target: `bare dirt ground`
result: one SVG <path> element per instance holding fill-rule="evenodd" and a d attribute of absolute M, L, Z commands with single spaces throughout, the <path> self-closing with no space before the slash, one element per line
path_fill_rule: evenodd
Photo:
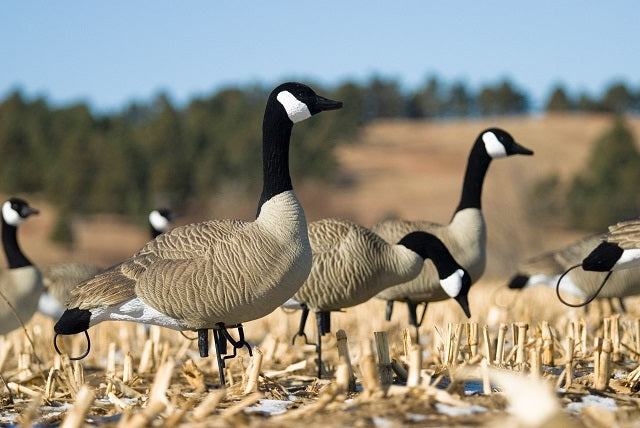
<path fill-rule="evenodd" d="M 323 339 L 326 379 L 317 379 L 314 347 L 290 342 L 299 317 L 279 310 L 267 317 L 244 325 L 247 337 L 261 361 L 241 349 L 240 357 L 227 363 L 227 388 L 221 393 L 213 349 L 209 358 L 199 358 L 196 344 L 171 331 L 122 323 L 104 323 L 91 329 L 92 352 L 78 364 L 57 357 L 51 345 L 53 321 L 38 315 L 27 326 L 31 344 L 22 330 L 0 339 L 0 370 L 12 393 L 0 383 L 0 426 L 40 424 L 78 426 L 88 423 L 103 426 L 277 426 L 302 423 L 320 426 L 634 426 L 640 414 L 636 367 L 640 351 L 640 307 L 636 298 L 627 299 L 628 314 L 611 317 L 611 307 L 595 305 L 588 313 L 562 307 L 551 290 L 539 287 L 519 293 L 503 287 L 518 260 L 564 244 L 584 234 L 579 231 L 540 228 L 527 220 L 527 186 L 552 171 L 567 176 L 582 166 L 594 139 L 610 125 L 610 117 L 575 115 L 456 122 L 380 122 L 367 127 L 358 144 L 341 147 L 338 154 L 342 167 L 340 183 L 353 183 L 331 186 L 307 183 L 296 188 L 310 221 L 329 216 L 349 218 L 368 226 L 387 216 L 447 222 L 456 206 L 468 153 L 479 131 L 490 126 L 504 127 L 521 143 L 537 152 L 534 157 L 515 157 L 494 161 L 488 172 L 484 191 L 483 206 L 489 229 L 489 262 L 487 274 L 470 292 L 471 320 L 466 320 L 454 302 L 431 303 L 420 336 L 420 348 L 412 348 L 406 339 L 406 309 L 397 304 L 392 322 L 384 321 L 384 302 L 375 300 L 332 316 L 332 333 Z M 55 214 L 49 205 L 30 195 L 29 200 L 42 214 L 27 221 L 19 231 L 24 252 L 37 264 L 73 260 L 108 266 L 135 252 L 147 239 L 147 229 L 123 217 L 101 216 L 75 219 L 76 242 L 72 248 L 62 248 L 47 240 Z M 231 188 L 217 194 L 207 213 L 186 213 L 179 223 L 209 218 L 253 218 L 256 201 L 237 198 Z M 390 358 L 411 374 L 407 381 L 401 371 L 392 373 L 393 385 L 380 384 L 390 367 L 379 361 L 373 332 L 387 332 Z M 356 380 L 356 391 L 349 391 L 344 360 L 339 358 L 335 331 L 344 330 Z M 84 349 L 84 339 L 81 335 L 62 344 L 75 356 Z M 629 118 L 630 127 L 640 137 L 640 118 Z M 310 316 L 306 331 L 310 338 L 315 338 L 314 321 Z M 598 385 L 597 374 L 604 371 L 609 385 Z M 498 353 L 500 331 L 505 332 L 502 353 Z M 416 349 L 423 361 L 418 367 L 412 359 Z M 525 336 L 518 333 L 518 323 L 527 324 Z"/>

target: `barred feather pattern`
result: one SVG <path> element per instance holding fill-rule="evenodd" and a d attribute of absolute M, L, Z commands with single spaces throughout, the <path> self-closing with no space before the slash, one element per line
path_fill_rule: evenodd
<path fill-rule="evenodd" d="M 476 282 L 483 274 L 486 264 L 486 225 L 481 210 L 474 208 L 467 208 L 457 212 L 449 224 L 443 225 L 426 221 L 387 220 L 373 226 L 372 230 L 390 243 L 398 242 L 405 235 L 414 231 L 423 231 L 431 233 L 440 239 L 448 249 L 456 261 L 467 270 L 471 278 L 472 283 Z M 377 295 L 380 299 L 391 300 L 410 300 L 414 302 L 427 302 L 444 300 L 449 298 L 440 285 L 438 274 L 434 264 L 430 260 L 426 260 L 420 273 L 415 279 L 393 287 L 388 288 Z"/>
<path fill-rule="evenodd" d="M 45 290 L 49 293 L 63 306 L 65 306 L 72 289 L 82 282 L 93 277 L 103 270 L 102 268 L 89 264 L 74 262 L 64 262 L 47 265 L 41 268 L 42 278 Z"/>
<path fill-rule="evenodd" d="M 636 249 L 640 248 L 640 219 L 634 219 L 636 220 L 625 221 L 609 227 L 609 232 L 606 237 L 607 241 L 618 245 L 623 249 Z"/>
<path fill-rule="evenodd" d="M 38 269 L 31 265 L 0 271 L 0 289 L 3 295 L 11 304 L 18 314 L 20 320 L 16 319 L 15 314 L 7 304 L 3 298 L 0 298 L 0 334 L 5 334 L 21 326 L 20 322 L 21 321 L 26 324 L 31 318 L 37 309 L 39 297 L 43 290 L 42 280 L 41 275 Z"/>
<path fill-rule="evenodd" d="M 87 309 L 103 306 L 113 306 L 137 297 L 153 308 L 193 329 L 214 327 L 216 323 L 236 324 L 262 317 L 281 305 L 299 289 L 311 270 L 311 252 L 304 213 L 294 193 L 287 191 L 273 197 L 262 206 L 260 216 L 253 222 L 230 220 L 210 221 L 178 227 L 158 237 L 144 246 L 138 253 L 77 287 L 73 290 L 69 306 Z"/>
<path fill-rule="evenodd" d="M 589 236 L 566 247 L 558 250 L 549 251 L 524 261 L 519 264 L 518 269 L 519 273 L 529 275 L 543 275 L 552 276 L 562 274 L 566 269 L 579 263 L 603 240 L 605 234 L 598 234 Z"/>
<path fill-rule="evenodd" d="M 365 302 L 386 288 L 409 280 L 415 277 L 422 269 L 423 259 L 416 253 L 400 245 L 391 245 L 370 230 L 350 221 L 334 219 L 324 219 L 309 224 L 309 235 L 313 258 L 311 273 L 299 291 L 294 295 L 293 299 L 308 306 L 313 311 L 339 310 Z"/>

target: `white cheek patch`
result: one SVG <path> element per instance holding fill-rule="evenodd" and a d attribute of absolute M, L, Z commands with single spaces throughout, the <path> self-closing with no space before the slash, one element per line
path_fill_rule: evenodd
<path fill-rule="evenodd" d="M 624 250 L 621 256 L 614 266 L 613 266 L 612 270 L 619 270 L 631 268 L 640 266 L 640 249 L 627 249 L 629 250 Z"/>
<path fill-rule="evenodd" d="M 277 96 L 277 100 L 283 105 L 288 116 L 293 123 L 300 122 L 312 116 L 306 104 L 297 99 L 294 95 L 287 91 L 281 91 Z"/>
<path fill-rule="evenodd" d="M 487 153 L 492 158 L 498 158 L 505 157 L 507 154 L 506 150 L 503 144 L 501 143 L 493 132 L 486 132 L 482 135 L 482 139 L 485 145 L 485 149 Z"/>
<path fill-rule="evenodd" d="M 462 279 L 464 275 L 464 271 L 462 269 L 458 269 L 452 274 L 448 277 L 440 280 L 441 286 L 444 290 L 450 297 L 454 298 L 458 296 L 462 287 Z"/>
<path fill-rule="evenodd" d="M 157 210 L 153 210 L 149 215 L 149 221 L 153 228 L 158 231 L 165 232 L 169 229 L 169 220 L 165 217 L 160 214 Z"/>
<path fill-rule="evenodd" d="M 11 202 L 7 201 L 2 205 L 2 215 L 6 223 L 12 226 L 17 226 L 25 220 L 11 207 Z"/>

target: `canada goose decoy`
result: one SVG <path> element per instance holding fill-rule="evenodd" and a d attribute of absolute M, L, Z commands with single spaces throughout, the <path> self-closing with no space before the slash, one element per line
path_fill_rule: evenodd
<path fill-rule="evenodd" d="M 42 313 L 54 319 L 60 319 L 66 308 L 66 303 L 70 295 L 72 289 L 82 282 L 97 275 L 105 269 L 91 264 L 74 262 L 61 262 L 48 265 L 41 268 L 42 277 L 45 290 L 41 295 L 38 304 L 38 310 Z M 171 210 L 164 208 L 159 208 L 151 211 L 148 216 L 151 240 L 170 229 L 171 223 L 175 218 L 175 214 Z"/>
<path fill-rule="evenodd" d="M 609 298 L 613 297 L 620 298 L 640 293 L 640 220 L 632 220 L 619 223 L 609 227 L 608 233 L 600 235 L 591 241 L 589 247 L 581 254 L 577 264 L 566 268 L 564 273 L 560 275 L 556 283 L 556 292 L 560 300 L 566 305 L 576 307 L 582 306 L 587 304 L 597 297 Z M 568 279 L 580 297 L 588 297 L 582 304 L 570 304 L 561 297 L 560 291 Z"/>
<path fill-rule="evenodd" d="M 606 275 L 587 271 L 584 269 L 578 269 L 583 259 L 605 239 L 606 234 L 596 234 L 584 238 L 558 250 L 549 251 L 520 263 L 518 271 L 509 281 L 508 287 L 512 289 L 529 288 L 538 285 L 556 289 L 560 301 L 569 306 L 576 307 L 584 306 L 591 302 L 595 297 L 610 298 L 620 298 L 633 294 L 634 284 L 640 283 L 640 269 L 632 269 L 624 273 L 617 273 L 609 279 L 609 285 L 603 293 L 596 292 L 602 283 Z M 570 295 L 584 301 L 579 304 L 569 303 L 561 296 Z M 624 311 L 624 303 L 619 299 L 620 308 Z"/>
<path fill-rule="evenodd" d="M 372 230 L 389 242 L 396 242 L 403 236 L 413 231 L 420 230 L 432 233 L 442 241 L 455 259 L 470 275 L 472 284 L 476 282 L 484 272 L 486 261 L 486 227 L 481 208 L 482 185 L 491 160 L 513 155 L 533 155 L 532 151 L 516 143 L 510 134 L 499 128 L 489 128 L 479 134 L 469 154 L 460 201 L 449 224 L 442 225 L 424 221 L 410 221 L 393 219 L 384 221 L 373 226 Z M 390 320 L 394 301 L 402 301 L 408 304 L 410 324 L 418 328 L 422 322 L 428 302 L 443 300 L 449 297 L 439 285 L 437 272 L 433 264 L 426 261 L 421 272 L 414 280 L 386 289 L 376 296 L 387 301 L 386 319 Z M 420 320 L 416 315 L 417 306 L 422 303 L 426 304 Z M 471 317 L 466 301 L 462 306 L 466 316 Z"/>
<path fill-rule="evenodd" d="M 2 296 L 0 300 L 0 334 L 5 334 L 21 326 L 21 324 L 29 321 L 37 309 L 39 295 L 43 289 L 40 272 L 23 253 L 18 243 L 17 236 L 17 228 L 25 219 L 34 214 L 38 214 L 37 210 L 29 206 L 27 202 L 18 198 L 11 198 L 2 204 L 2 242 L 4 251 L 8 264 L 8 269 L 0 271 L 0 289 Z"/>
<path fill-rule="evenodd" d="M 234 350 L 245 346 L 250 349 L 242 334 L 241 323 L 263 317 L 281 305 L 299 289 L 311 270 L 311 251 L 304 212 L 294 192 L 289 172 L 289 143 L 293 125 L 322 111 L 341 108 L 343 103 L 320 97 L 306 85 L 289 82 L 276 87 L 267 100 L 263 122 L 263 189 L 258 204 L 256 221 L 251 222 L 232 220 L 215 220 L 177 227 L 151 241 L 133 256 L 78 286 L 72 292 L 67 309 L 54 327 L 56 335 L 86 332 L 89 327 L 106 320 L 125 320 L 159 325 L 177 330 L 197 330 L 200 355 L 208 356 L 208 330 L 213 329 L 221 380 L 224 386 L 224 361 L 221 353 L 226 353 L 226 342 L 231 341 Z M 235 341 L 225 329 L 238 325 L 241 340 Z"/>
<path fill-rule="evenodd" d="M 441 241 L 431 234 L 424 232 L 413 232 L 402 238 L 396 245 L 390 244 L 368 229 L 350 221 L 333 219 L 324 219 L 309 224 L 309 236 L 313 257 L 311 273 L 297 293 L 282 306 L 288 308 L 302 309 L 300 328 L 292 340 L 301 335 L 307 344 L 304 328 L 309 311 L 316 312 L 317 330 L 318 378 L 322 375 L 321 345 L 322 337 L 330 331 L 330 313 L 365 302 L 387 287 L 410 280 L 420 273 L 425 259 L 430 258 L 437 266 L 442 288 L 452 296 L 464 295 L 468 292 L 470 281 L 468 274 L 457 264 Z"/>

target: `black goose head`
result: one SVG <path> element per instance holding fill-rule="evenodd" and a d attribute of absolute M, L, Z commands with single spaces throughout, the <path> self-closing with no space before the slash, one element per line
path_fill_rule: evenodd
<path fill-rule="evenodd" d="M 151 211 L 148 217 L 149 223 L 152 230 L 152 234 L 156 236 L 167 231 L 170 227 L 170 223 L 175 219 L 176 215 L 171 210 L 164 208 L 159 208 Z"/>
<path fill-rule="evenodd" d="M 3 222 L 10 226 L 16 227 L 22 223 L 29 216 L 40 213 L 39 211 L 29 206 L 27 202 L 19 198 L 11 198 L 5 202 L 2 207 L 2 216 Z"/>
<path fill-rule="evenodd" d="M 280 105 L 282 110 L 293 124 L 304 120 L 320 112 L 330 110 L 338 109 L 342 107 L 342 102 L 328 99 L 318 95 L 309 86 L 296 82 L 288 82 L 280 85 L 273 90 L 269 98 L 268 104 L 275 105 Z"/>
<path fill-rule="evenodd" d="M 467 317 L 471 317 L 468 300 L 468 296 L 471 286 L 471 280 L 470 276 L 466 270 L 460 266 L 452 273 L 452 274 L 445 278 L 440 278 L 440 285 L 447 294 L 458 302 Z"/>
<path fill-rule="evenodd" d="M 482 144 L 487 155 L 493 159 L 519 154 L 524 155 L 533 155 L 533 151 L 517 143 L 509 133 L 499 128 L 490 128 L 481 132 L 476 143 Z"/>
<path fill-rule="evenodd" d="M 468 273 L 453 257 L 446 245 L 437 237 L 430 233 L 422 231 L 414 231 L 404 236 L 398 243 L 415 252 L 424 259 L 430 259 L 437 269 L 441 287 L 448 295 L 456 300 L 461 306 L 467 317 L 471 316 L 469 310 L 468 299 L 468 295 L 471 285 L 471 279 Z"/>

